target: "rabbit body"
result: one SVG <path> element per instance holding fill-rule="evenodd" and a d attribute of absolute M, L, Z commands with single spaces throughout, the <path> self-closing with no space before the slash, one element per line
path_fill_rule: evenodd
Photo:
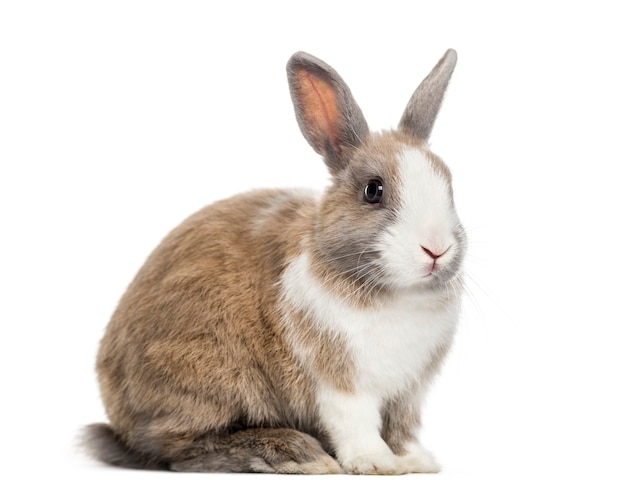
<path fill-rule="evenodd" d="M 296 53 L 287 66 L 296 115 L 305 137 L 327 164 L 334 180 L 323 194 L 291 190 L 260 190 L 218 201 L 190 217 L 170 233 L 148 259 L 120 301 L 102 341 L 96 366 L 109 422 L 88 427 L 88 445 L 98 459 L 119 466 L 194 471 L 309 473 L 396 473 L 437 471 L 439 466 L 419 442 L 420 407 L 424 392 L 451 344 L 458 317 L 461 270 L 466 238 L 453 206 L 450 172 L 425 144 L 440 102 L 454 65 L 455 55 L 450 50 L 412 97 L 398 130 L 371 134 L 347 87 L 331 67 L 307 54 Z"/>

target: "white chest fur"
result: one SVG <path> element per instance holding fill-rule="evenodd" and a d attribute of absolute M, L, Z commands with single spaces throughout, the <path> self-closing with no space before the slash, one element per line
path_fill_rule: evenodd
<path fill-rule="evenodd" d="M 413 291 L 405 293 L 376 307 L 358 308 L 351 305 L 323 285 L 310 271 L 308 256 L 304 254 L 290 263 L 283 275 L 282 282 L 283 299 L 289 307 L 303 313 L 319 327 L 320 333 L 339 334 L 347 346 L 349 356 L 355 367 L 354 387 L 356 391 L 381 401 L 389 398 L 418 381 L 437 350 L 450 341 L 455 328 L 458 312 L 456 302 L 442 302 L 442 296 L 423 291 Z M 297 335 L 293 334 L 291 340 L 296 353 L 305 364 L 311 359 L 306 357 L 314 352 L 305 344 L 298 341 Z"/>

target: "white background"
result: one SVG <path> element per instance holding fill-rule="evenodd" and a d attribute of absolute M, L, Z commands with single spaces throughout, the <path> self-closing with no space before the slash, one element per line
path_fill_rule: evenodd
<path fill-rule="evenodd" d="M 62 1 L 37 3 L 24 0 L 0 3 L 0 281 L 1 495 L 8 496 L 61 493 L 65 496 L 272 496 L 404 495 L 427 496 L 565 496 L 579 490 L 594 496 L 624 496 L 625 402 L 624 256 L 626 89 L 624 17 L 617 2 L 358 1 L 261 2 Z M 331 63 L 350 85 L 373 130 L 394 126 L 414 89 L 448 47 L 458 50 L 459 62 L 430 142 L 453 170 L 457 207 L 471 238 L 468 295 L 457 343 L 431 393 L 425 415 L 424 440 L 445 466 L 441 475 L 399 477 L 196 475 L 116 470 L 91 462 L 73 448 L 80 426 L 105 419 L 94 374 L 94 359 L 100 337 L 117 300 L 149 252 L 167 232 L 189 214 L 216 199 L 260 186 L 326 186 L 325 167 L 299 134 L 283 70 L 290 54 L 303 49 Z"/>

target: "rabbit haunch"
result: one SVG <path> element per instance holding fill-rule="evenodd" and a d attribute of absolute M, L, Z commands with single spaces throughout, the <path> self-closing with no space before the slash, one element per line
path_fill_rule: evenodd
<path fill-rule="evenodd" d="M 188 218 L 153 251 L 121 299 L 102 340 L 97 361 L 98 380 L 110 423 L 88 426 L 85 441 L 95 457 L 114 466 L 208 472 L 361 473 L 391 474 L 438 471 L 438 466 L 419 442 L 421 400 L 450 346 L 458 317 L 465 236 L 454 207 L 450 172 L 426 144 L 457 58 L 450 49 L 414 92 L 395 132 L 372 133 L 344 80 L 325 62 L 302 52 L 293 55 L 286 69 L 297 121 L 306 140 L 324 160 L 333 179 L 322 195 L 288 190 L 258 190 L 216 202 Z M 366 195 L 372 184 L 377 185 L 373 200 Z"/>

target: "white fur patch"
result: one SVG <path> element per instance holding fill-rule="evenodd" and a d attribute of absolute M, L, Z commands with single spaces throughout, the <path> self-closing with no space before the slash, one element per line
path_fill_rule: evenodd
<path fill-rule="evenodd" d="M 345 339 L 358 372 L 355 382 L 356 390 L 381 399 L 392 397 L 418 379 L 424 367 L 429 361 L 434 351 L 449 340 L 456 324 L 457 310 L 451 301 L 442 302 L 440 296 L 425 290 L 413 290 L 401 293 L 375 307 L 363 308 L 353 306 L 324 286 L 311 271 L 309 257 L 305 252 L 288 265 L 282 277 L 283 297 L 290 307 L 303 312 L 318 325 L 320 330 L 340 335 Z M 294 344 L 296 351 L 305 352 L 304 345 Z"/>
<path fill-rule="evenodd" d="M 455 303 L 444 302 L 432 292 L 416 289 L 398 294 L 395 299 L 388 300 L 376 307 L 364 308 L 354 307 L 322 284 L 310 269 L 309 257 L 305 252 L 290 263 L 283 274 L 281 284 L 286 314 L 290 308 L 302 312 L 317 325 L 322 333 L 338 334 L 344 339 L 356 368 L 354 383 L 354 394 L 345 393 L 326 383 L 318 385 L 317 400 L 320 417 L 336 446 L 337 455 L 344 468 L 352 468 L 356 472 L 366 472 L 375 460 L 379 465 L 390 466 L 389 472 L 394 473 L 394 465 L 400 462 L 379 435 L 382 422 L 380 413 L 383 403 L 420 380 L 421 375 L 438 348 L 450 341 L 456 325 L 457 311 Z M 306 358 L 313 352 L 299 341 L 295 332 L 291 337 L 293 349 L 304 364 L 314 364 Z"/>
<path fill-rule="evenodd" d="M 432 268 L 433 260 L 422 248 L 426 248 L 437 254 L 445 253 L 437 261 L 439 265 L 444 265 L 453 259 L 457 250 L 455 243 L 454 230 L 460 223 L 453 206 L 448 180 L 434 168 L 427 156 L 418 149 L 406 147 L 398 159 L 401 184 L 400 198 L 402 202 L 396 223 L 389 227 L 378 245 L 386 271 L 388 283 L 401 288 L 416 285 L 429 279 L 429 274 Z"/>

